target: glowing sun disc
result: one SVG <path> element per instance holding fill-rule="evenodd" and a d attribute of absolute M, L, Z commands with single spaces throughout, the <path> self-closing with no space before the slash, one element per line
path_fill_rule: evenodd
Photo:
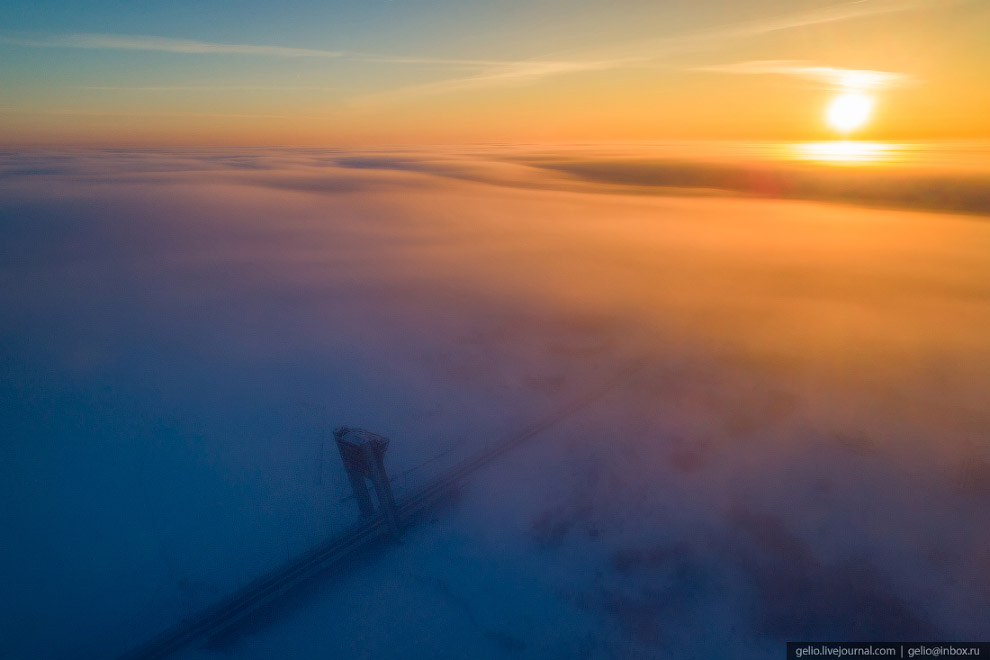
<path fill-rule="evenodd" d="M 861 93 L 852 92 L 839 95 L 830 103 L 827 112 L 827 118 L 830 125 L 842 132 L 848 132 L 860 127 L 869 119 L 873 105 L 871 98 Z"/>

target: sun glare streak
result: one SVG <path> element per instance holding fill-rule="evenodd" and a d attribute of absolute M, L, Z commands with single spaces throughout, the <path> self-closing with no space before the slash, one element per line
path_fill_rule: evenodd
<path fill-rule="evenodd" d="M 794 157 L 800 160 L 808 160 L 838 164 L 870 164 L 886 162 L 897 160 L 896 149 L 894 145 L 875 142 L 864 142 L 848 140 L 806 143 L 795 145 Z"/>

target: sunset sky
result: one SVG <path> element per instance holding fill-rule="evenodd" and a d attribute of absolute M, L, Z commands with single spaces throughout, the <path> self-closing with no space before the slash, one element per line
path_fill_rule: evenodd
<path fill-rule="evenodd" d="M 985 139 L 990 137 L 990 39 L 990 4 L 984 0 L 860 0 L 853 2 L 794 0 L 617 1 L 555 0 L 488 2 L 469 0 L 232 2 L 178 0 L 166 4 L 11 0 L 0 7 L 0 144 L 178 145 L 183 144 L 322 144 L 703 139 L 817 140 L 838 137 L 826 120 L 827 105 L 852 82 L 872 101 L 872 116 L 852 137 L 864 139 Z"/>
<path fill-rule="evenodd" d="M 787 642 L 990 640 L 990 0 L 0 0 L 0 485 L 0 659 L 171 658 L 175 660 L 301 660 L 313 658 L 544 660 L 639 658 L 782 659 Z M 402 523 L 402 542 L 382 542 L 386 525 L 357 506 L 361 481 L 344 466 L 332 432 L 344 425 L 390 438 L 385 466 Z"/>

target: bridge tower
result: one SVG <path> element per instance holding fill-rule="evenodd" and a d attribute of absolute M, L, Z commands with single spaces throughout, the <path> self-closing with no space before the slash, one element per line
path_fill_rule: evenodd
<path fill-rule="evenodd" d="M 389 440 L 385 437 L 363 429 L 341 426 L 334 431 L 334 436 L 356 500 L 363 518 L 372 518 L 379 514 L 383 516 L 391 534 L 397 538 L 401 531 L 399 518 L 390 483 L 383 462 Z M 377 508 L 367 486 L 368 479 L 373 484 L 377 501 Z"/>

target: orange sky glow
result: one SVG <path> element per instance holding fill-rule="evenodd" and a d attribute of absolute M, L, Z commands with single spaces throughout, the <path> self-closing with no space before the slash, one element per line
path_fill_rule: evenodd
<path fill-rule="evenodd" d="M 406 8 L 402 21 L 418 23 L 418 31 L 397 32 L 392 9 L 316 11 L 299 6 L 280 21 L 259 16 L 241 26 L 227 15 L 212 32 L 174 14 L 118 15 L 108 4 L 104 21 L 73 15 L 66 7 L 46 13 L 15 4 L 1 12 L 0 144 L 189 145 L 201 144 L 286 145 L 701 139 L 827 140 L 848 137 L 865 140 L 984 139 L 990 137 L 990 88 L 985 83 L 990 54 L 990 5 L 979 0 L 758 1 L 739 6 L 714 0 L 694 8 L 677 5 L 664 7 L 628 0 L 609 10 L 594 3 L 547 3 L 499 14 L 476 9 L 444 14 L 443 2 Z M 870 120 L 852 130 L 838 130 L 825 115 L 835 96 L 851 88 L 870 94 Z"/>

